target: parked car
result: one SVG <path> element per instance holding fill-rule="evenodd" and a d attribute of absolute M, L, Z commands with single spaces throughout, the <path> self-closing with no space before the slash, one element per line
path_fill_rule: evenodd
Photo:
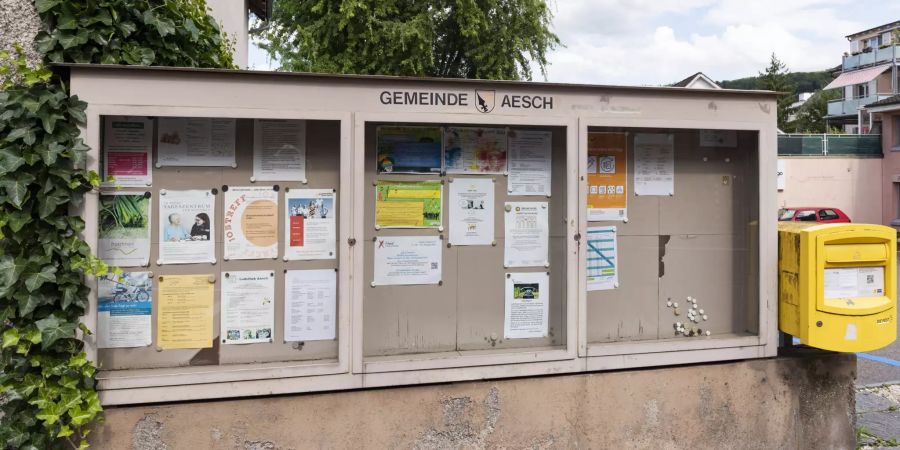
<path fill-rule="evenodd" d="M 837 208 L 827 207 L 791 207 L 780 209 L 778 215 L 778 221 L 807 221 L 825 223 L 850 223 L 851 220 L 844 212 Z"/>

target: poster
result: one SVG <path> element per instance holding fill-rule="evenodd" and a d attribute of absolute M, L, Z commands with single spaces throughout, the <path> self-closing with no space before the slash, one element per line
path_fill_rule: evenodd
<path fill-rule="evenodd" d="M 865 297 L 879 297 L 885 295 L 884 284 L 884 267 L 851 267 L 847 268 L 824 268 L 824 299 L 831 299 Z"/>
<path fill-rule="evenodd" d="M 336 259 L 336 226 L 337 196 L 333 189 L 291 189 L 285 193 L 286 212 L 284 229 L 287 236 L 284 241 L 284 256 L 286 260 Z"/>
<path fill-rule="evenodd" d="M 487 178 L 456 178 L 449 184 L 449 242 L 454 245 L 491 245 L 494 241 L 494 198 L 495 184 L 493 179 Z"/>
<path fill-rule="evenodd" d="M 214 274 L 202 274 L 200 275 L 167 275 L 159 277 L 157 336 L 158 347 L 162 349 L 212 348 L 214 301 Z"/>
<path fill-rule="evenodd" d="M 606 226 L 604 227 L 588 227 L 586 235 L 587 257 L 586 269 L 587 279 L 587 291 L 610 290 L 618 287 L 618 268 L 617 243 L 617 231 L 615 226 Z"/>
<path fill-rule="evenodd" d="M 151 231 L 151 211 L 150 207 L 151 199 L 145 193 L 113 192 L 100 192 L 98 256 L 108 264 L 121 267 L 149 266 Z"/>
<path fill-rule="evenodd" d="M 548 333 L 549 299 L 549 274 L 545 272 L 531 272 L 527 273 L 507 273 L 505 292 L 504 338 L 509 339 L 546 337 Z"/>
<path fill-rule="evenodd" d="M 588 186 L 588 221 L 627 220 L 627 199 L 628 195 L 627 176 L 627 133 L 605 133 L 593 132 L 588 134 L 587 174 Z"/>
<path fill-rule="evenodd" d="M 507 128 L 474 128 L 448 127 L 444 134 L 444 161 L 446 173 L 465 173 L 502 174 L 507 172 Z"/>
<path fill-rule="evenodd" d="M 103 139 L 103 186 L 131 187 L 151 186 L 152 182 L 152 120 L 138 117 L 106 116 L 105 121 Z M 110 177 L 114 178 L 113 182 L 108 181 Z"/>
<path fill-rule="evenodd" d="M 222 276 L 220 336 L 223 344 L 240 344 L 273 342 L 274 336 L 274 319 L 275 275 L 273 271 L 265 270 L 261 271 L 234 271 L 224 272 Z"/>
<path fill-rule="evenodd" d="M 508 194 L 513 195 L 534 195 L 551 196 L 551 170 L 552 132 L 546 131 L 510 130 L 509 135 L 509 163 Z"/>
<path fill-rule="evenodd" d="M 336 338 L 336 306 L 337 272 L 332 269 L 323 269 L 319 270 L 290 270 L 285 273 L 284 332 L 284 342 L 323 340 L 332 340 Z"/>
<path fill-rule="evenodd" d="M 160 117 L 158 121 L 158 133 L 157 166 L 217 166 L 232 167 L 236 166 L 235 151 L 236 119 L 220 118 L 170 118 Z"/>
<path fill-rule="evenodd" d="M 376 185 L 376 228 L 440 228 L 442 221 L 442 183 L 438 181 L 411 181 L 407 182 L 379 180 Z"/>
<path fill-rule="evenodd" d="M 100 277 L 98 281 L 98 317 L 97 340 L 99 348 L 116 348 L 149 346 L 152 342 L 152 282 L 149 277 L 149 272 L 124 272 L 120 275 L 110 274 Z"/>
<path fill-rule="evenodd" d="M 699 132 L 699 142 L 701 147 L 729 147 L 733 148 L 737 147 L 737 131 L 733 130 L 717 130 L 701 129 Z"/>
<path fill-rule="evenodd" d="M 378 173 L 440 173 L 442 167 L 441 163 L 442 151 L 442 127 L 385 126 L 378 126 L 376 132 L 376 159 Z"/>
<path fill-rule="evenodd" d="M 658 133 L 637 133 L 634 140 L 634 189 L 635 195 L 658 195 L 667 196 L 674 195 L 674 135 Z"/>
<path fill-rule="evenodd" d="M 215 228 L 214 217 L 215 195 L 207 190 L 160 191 L 159 202 L 160 215 L 159 220 L 159 264 L 215 263 Z"/>
<path fill-rule="evenodd" d="M 507 202 L 505 217 L 505 236 L 504 267 L 539 267 L 549 266 L 548 251 L 549 230 L 548 213 L 548 204 L 544 202 Z"/>
<path fill-rule="evenodd" d="M 224 193 L 224 218 L 223 225 L 224 247 L 224 260 L 269 259 L 277 258 L 278 250 L 278 193 L 271 186 L 249 187 L 239 187 L 231 186 Z"/>
<path fill-rule="evenodd" d="M 402 285 L 437 284 L 441 281 L 442 269 L 441 263 L 442 249 L 442 242 L 439 236 L 409 236 L 405 237 L 377 236 L 374 243 L 374 277 L 373 286 L 382 285 Z"/>
<path fill-rule="evenodd" d="M 254 124 L 253 172 L 254 181 L 306 181 L 306 120 L 255 119 Z"/>

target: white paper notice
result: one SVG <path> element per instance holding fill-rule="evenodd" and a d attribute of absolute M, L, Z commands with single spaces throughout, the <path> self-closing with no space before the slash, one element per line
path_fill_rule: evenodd
<path fill-rule="evenodd" d="M 674 195 L 674 135 L 670 134 L 650 133 L 637 133 L 634 139 L 634 183 L 635 195 L 658 195 L 665 196 Z"/>
<path fill-rule="evenodd" d="M 106 116 L 105 121 L 103 140 L 103 172 L 102 185 L 109 186 L 130 187 L 150 186 L 152 182 L 152 120 L 138 117 Z M 114 182 L 108 182 L 109 177 L 114 177 Z"/>
<path fill-rule="evenodd" d="M 215 216 L 215 196 L 209 190 L 195 190 L 173 191 L 169 190 L 164 194 L 160 193 L 159 200 L 160 215 L 159 220 L 159 264 L 215 263 L 215 224 L 212 220 Z"/>
<path fill-rule="evenodd" d="M 449 191 L 450 195 L 449 202 L 449 242 L 454 245 L 491 245 L 494 240 L 494 196 L 495 184 L 493 179 L 479 178 L 455 178 L 450 184 Z"/>
<path fill-rule="evenodd" d="M 336 272 L 332 269 L 320 270 L 291 270 L 286 272 L 285 281 L 284 342 L 321 340 L 331 340 L 336 338 Z"/>
<path fill-rule="evenodd" d="M 238 271 L 224 272 L 222 276 L 221 307 L 221 321 L 220 325 L 222 344 L 240 344 L 273 342 L 274 318 L 275 281 L 274 272 L 265 270 L 263 271 Z"/>
<path fill-rule="evenodd" d="M 285 193 L 285 205 L 286 209 L 284 229 L 287 236 L 284 242 L 284 256 L 288 260 L 336 259 L 336 227 L 337 195 L 332 189 L 292 189 Z"/>
<path fill-rule="evenodd" d="M 98 253 L 99 257 L 112 266 L 125 267 L 148 266 L 150 257 L 151 223 L 151 198 L 143 193 L 131 192 L 101 192 L 99 197 L 100 203 Z"/>
<path fill-rule="evenodd" d="M 306 181 L 306 120 L 255 119 L 254 124 L 253 176 L 258 181 Z"/>
<path fill-rule="evenodd" d="M 236 164 L 235 151 L 236 119 L 216 118 L 158 118 L 158 149 L 157 162 L 158 166 L 219 166 L 232 167 Z"/>
<path fill-rule="evenodd" d="M 505 208 L 505 240 L 504 267 L 522 267 L 549 266 L 548 251 L 548 242 L 549 238 L 548 225 L 548 202 L 507 202 Z"/>
<path fill-rule="evenodd" d="M 586 270 L 588 291 L 607 290 L 618 287 L 618 270 L 617 235 L 615 226 L 607 226 L 603 227 L 588 227 L 585 241 L 587 246 L 587 259 Z"/>
<path fill-rule="evenodd" d="M 441 266 L 442 242 L 438 236 L 408 236 L 404 237 L 384 236 L 377 236 L 374 243 L 374 285 L 404 285 L 437 284 L 441 281 L 442 270 Z"/>
<path fill-rule="evenodd" d="M 224 221 L 223 225 L 224 239 L 224 259 L 229 260 L 258 259 L 277 259 L 278 249 L 278 193 L 271 186 L 249 187 L 237 187 L 231 186 L 224 194 Z"/>
<path fill-rule="evenodd" d="M 97 336 L 99 348 L 141 347 L 150 345 L 152 340 L 151 322 L 152 318 L 152 283 L 149 277 L 149 272 L 125 272 L 120 275 L 111 274 L 100 277 L 98 281 L 98 328 Z"/>
<path fill-rule="evenodd" d="M 827 299 L 884 296 L 884 267 L 855 267 L 851 268 L 843 268 L 825 269 L 824 284 L 824 297 Z"/>
<path fill-rule="evenodd" d="M 536 131 L 516 130 L 509 132 L 509 162 L 508 191 L 509 195 L 540 195 L 549 196 L 551 192 L 551 170 L 552 132 L 546 131 Z"/>
<path fill-rule="evenodd" d="M 549 275 L 545 272 L 533 272 L 529 273 L 509 273 L 506 278 L 505 299 L 504 336 L 507 339 L 528 338 L 539 338 L 548 336 L 549 296 Z"/>

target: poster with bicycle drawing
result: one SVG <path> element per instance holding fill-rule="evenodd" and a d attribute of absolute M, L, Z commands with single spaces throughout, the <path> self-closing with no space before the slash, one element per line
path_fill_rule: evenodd
<path fill-rule="evenodd" d="M 98 348 L 117 348 L 150 346 L 152 339 L 151 329 L 152 293 L 152 283 L 149 272 L 124 272 L 118 275 L 111 273 L 100 278 L 98 284 Z"/>

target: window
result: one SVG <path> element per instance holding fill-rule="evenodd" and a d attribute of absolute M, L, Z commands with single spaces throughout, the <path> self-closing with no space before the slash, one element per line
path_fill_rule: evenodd
<path fill-rule="evenodd" d="M 883 36 L 880 35 L 873 37 L 864 40 L 864 49 L 867 48 L 877 47 L 881 45 L 882 41 L 882 37 Z"/>
<path fill-rule="evenodd" d="M 865 98 L 869 96 L 868 91 L 869 93 L 869 88 L 868 83 L 861 83 L 863 84 L 858 84 L 854 86 L 854 98 Z"/>
<path fill-rule="evenodd" d="M 893 137 L 893 143 L 892 141 L 893 150 L 900 150 L 900 115 L 896 115 L 891 117 L 892 128 L 891 130 Z"/>
<path fill-rule="evenodd" d="M 789 221 L 793 219 L 794 215 L 797 211 L 793 209 L 782 209 L 779 213 L 779 221 Z"/>
<path fill-rule="evenodd" d="M 812 210 L 805 210 L 797 213 L 795 220 L 800 221 L 816 221 L 816 211 Z"/>
<path fill-rule="evenodd" d="M 819 211 L 819 219 L 822 220 L 835 220 L 839 218 L 839 216 L 833 210 L 829 209 L 824 209 Z"/>

